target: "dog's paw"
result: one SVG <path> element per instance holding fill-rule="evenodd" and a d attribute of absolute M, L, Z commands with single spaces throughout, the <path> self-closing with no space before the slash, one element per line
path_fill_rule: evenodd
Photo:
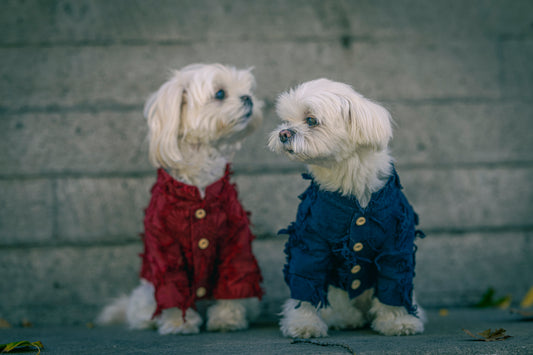
<path fill-rule="evenodd" d="M 357 306 L 353 300 L 351 300 L 347 292 L 336 287 L 330 286 L 328 289 L 328 298 L 329 306 L 320 309 L 319 313 L 321 317 L 331 329 L 354 329 L 362 327 L 366 325 L 368 321 L 364 314 Z"/>
<path fill-rule="evenodd" d="M 284 304 L 282 314 L 283 316 L 280 322 L 280 328 L 283 335 L 287 337 L 298 338 L 326 337 L 328 328 L 327 324 L 321 319 L 315 307 L 307 302 L 302 302 L 292 299 L 290 299 Z"/>
<path fill-rule="evenodd" d="M 407 312 L 404 307 L 398 307 L 385 305 L 376 300 L 375 298 L 372 309 L 369 311 L 374 315 L 374 319 L 371 325 L 374 330 L 384 335 L 392 336 L 393 335 L 412 335 L 424 332 L 424 324 L 423 320 L 412 315 Z"/>
<path fill-rule="evenodd" d="M 198 313 L 191 309 L 187 309 L 185 316 L 185 322 L 183 318 L 182 311 L 176 308 L 164 309 L 162 313 L 156 320 L 159 334 L 163 335 L 174 334 L 195 334 L 199 333 L 202 320 Z"/>
<path fill-rule="evenodd" d="M 393 335 L 411 335 L 418 334 L 423 332 L 424 328 L 423 322 L 418 318 L 412 315 L 408 314 L 391 319 L 387 317 L 383 318 L 376 318 L 372 323 L 372 328 L 376 331 L 384 335 L 392 336 Z"/>
<path fill-rule="evenodd" d="M 130 329 L 134 329 L 138 330 L 143 329 L 154 329 L 155 323 L 152 318 L 152 316 L 156 309 L 156 302 L 154 296 L 154 289 L 153 285 L 145 280 L 141 279 L 141 283 L 133 291 L 126 306 L 126 319 Z"/>
<path fill-rule="evenodd" d="M 246 309 L 242 303 L 238 300 L 221 300 L 207 310 L 208 321 L 206 326 L 208 331 L 218 331 L 222 332 L 243 330 L 248 328 L 248 322 L 246 318 Z"/>

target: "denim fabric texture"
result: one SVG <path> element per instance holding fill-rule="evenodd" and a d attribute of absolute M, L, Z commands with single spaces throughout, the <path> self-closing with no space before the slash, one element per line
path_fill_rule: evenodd
<path fill-rule="evenodd" d="M 284 268 L 284 276 L 291 293 L 291 298 L 309 302 L 318 307 L 328 306 L 327 291 L 329 285 L 346 290 L 351 298 L 357 297 L 367 289 L 374 288 L 374 295 L 384 304 L 395 306 L 404 306 L 410 314 L 417 314 L 412 299 L 416 247 L 414 243 L 416 235 L 423 237 L 423 232 L 416 230 L 418 217 L 404 195 L 395 169 L 383 188 L 373 194 L 368 205 L 363 209 L 354 196 L 344 196 L 340 193 L 321 190 L 317 182 L 309 174 L 303 174 L 304 179 L 311 179 L 311 184 L 300 197 L 301 201 L 295 221 L 286 229 L 280 230 L 279 234 L 290 234 L 285 247 L 287 262 Z"/>

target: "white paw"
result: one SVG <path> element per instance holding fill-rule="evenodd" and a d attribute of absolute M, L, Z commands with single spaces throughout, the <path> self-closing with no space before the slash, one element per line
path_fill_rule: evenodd
<path fill-rule="evenodd" d="M 248 328 L 248 322 L 246 318 L 246 309 L 240 300 L 219 300 L 216 304 L 210 307 L 207 311 L 208 322 L 206 326 L 208 331 L 219 331 L 221 332 L 243 330 Z"/>
<path fill-rule="evenodd" d="M 424 331 L 424 324 L 423 320 L 408 313 L 404 307 L 398 307 L 385 305 L 381 303 L 376 299 L 373 302 L 373 306 L 370 312 L 374 315 L 374 319 L 372 323 L 372 328 L 379 333 L 390 336 L 395 335 L 411 335 L 421 333 Z"/>
<path fill-rule="evenodd" d="M 189 308 L 185 314 L 185 320 L 184 322 L 182 311 L 177 308 L 170 308 L 162 311 L 161 315 L 157 317 L 156 321 L 159 334 L 163 335 L 172 334 L 195 334 L 199 333 L 202 320 L 198 313 Z"/>
<path fill-rule="evenodd" d="M 372 324 L 372 328 L 382 334 L 390 336 L 393 335 L 412 335 L 422 333 L 424 329 L 423 323 L 420 319 L 408 314 L 409 315 L 402 316 L 392 319 L 388 319 L 376 318 Z"/>
<path fill-rule="evenodd" d="M 328 325 L 322 320 L 318 314 L 317 309 L 308 302 L 302 302 L 292 299 L 288 299 L 283 306 L 282 314 L 283 316 L 280 322 L 280 328 L 283 335 L 287 337 L 298 338 L 327 337 Z"/>
<path fill-rule="evenodd" d="M 141 279 L 140 285 L 133 290 L 126 308 L 126 319 L 130 329 L 147 329 L 152 328 L 155 326 L 152 316 L 156 309 L 156 302 L 154 296 L 154 288 L 152 284 L 145 280 Z"/>
<path fill-rule="evenodd" d="M 362 327 L 368 322 L 362 311 L 357 308 L 354 300 L 350 299 L 347 292 L 336 287 L 330 286 L 328 290 L 328 298 L 329 306 L 321 309 L 319 313 L 322 318 L 330 328 L 337 329 L 353 329 Z"/>

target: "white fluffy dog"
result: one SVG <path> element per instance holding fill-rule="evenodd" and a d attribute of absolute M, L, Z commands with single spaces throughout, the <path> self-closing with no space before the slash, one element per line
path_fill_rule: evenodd
<path fill-rule="evenodd" d="M 105 308 L 96 321 L 100 324 L 127 323 L 132 330 L 157 327 L 160 334 L 189 334 L 198 333 L 203 320 L 195 308 L 195 300 L 218 299 L 207 311 L 207 331 L 230 331 L 248 328 L 248 320 L 258 315 L 261 291 L 258 285 L 261 278 L 256 261 L 251 252 L 251 236 L 246 213 L 237 202 L 237 194 L 229 179 L 229 163 L 244 138 L 261 123 L 261 102 L 254 97 L 255 80 L 250 70 L 240 70 L 218 64 L 193 64 L 175 72 L 147 101 L 144 112 L 149 125 L 149 159 L 158 169 L 158 181 L 152 189 L 152 199 L 146 211 L 144 240 L 145 246 L 140 285 L 128 296 L 123 296 Z"/>
<path fill-rule="evenodd" d="M 370 323 L 374 330 L 385 335 L 408 335 L 423 332 L 425 319 L 422 309 L 416 305 L 413 294 L 415 236 L 422 233 L 416 230 L 417 217 L 401 191 L 401 186 L 388 151 L 388 144 L 392 136 L 391 117 L 386 109 L 364 97 L 345 84 L 324 79 L 307 82 L 279 96 L 276 109 L 283 122 L 269 137 L 269 146 L 272 151 L 284 154 L 292 160 L 308 163 L 309 174 L 303 177 L 312 180 L 310 187 L 300 196 L 301 201 L 296 219 L 287 230 L 279 231 L 290 235 L 286 247 L 287 263 L 284 269 L 285 279 L 291 291 L 291 298 L 284 303 L 280 325 L 284 336 L 305 338 L 327 336 L 327 329 L 358 328 Z"/>

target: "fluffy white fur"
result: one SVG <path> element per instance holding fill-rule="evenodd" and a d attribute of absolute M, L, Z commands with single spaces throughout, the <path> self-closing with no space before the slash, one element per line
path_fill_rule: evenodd
<path fill-rule="evenodd" d="M 353 90 L 349 85 L 324 79 L 320 79 L 304 83 L 280 95 L 276 106 L 277 112 L 283 123 L 272 132 L 269 138 L 269 146 L 272 151 L 284 154 L 292 160 L 305 162 L 321 189 L 340 192 L 344 195 L 355 195 L 363 208 L 369 203 L 372 193 L 377 191 L 385 185 L 392 171 L 392 159 L 388 151 L 388 144 L 392 136 L 392 122 L 389 112 L 384 108 Z M 408 335 L 423 332 L 424 317 L 422 308 L 418 307 L 418 317 L 409 314 L 404 307 L 395 307 L 382 304 L 373 295 L 373 290 L 369 290 L 353 300 L 349 299 L 347 292 L 331 286 L 328 291 L 328 300 L 331 306 L 318 310 L 309 303 L 290 299 L 284 304 L 280 324 L 282 333 L 286 336 L 307 338 L 326 336 L 328 327 L 340 329 L 361 327 L 369 323 L 378 332 L 387 335 Z"/>
<path fill-rule="evenodd" d="M 242 140 L 252 132 L 262 121 L 261 109 L 262 103 L 254 97 L 255 80 L 250 70 L 240 70 L 218 64 L 193 64 L 172 73 L 171 77 L 147 100 L 144 111 L 149 126 L 149 159 L 155 167 L 163 167 L 176 179 L 184 183 L 197 186 L 203 196 L 207 186 L 224 176 L 226 164 L 231 161 L 235 152 L 240 148 Z M 201 316 L 192 309 L 188 309 L 183 320 L 182 311 L 175 308 L 163 310 L 162 314 L 152 319 L 152 315 L 156 308 L 153 285 L 142 279 L 140 285 L 128 296 L 124 296 L 116 300 L 102 311 L 97 320 L 98 324 L 127 323 L 131 329 L 143 329 L 156 327 L 160 334 L 191 334 L 198 333 L 203 322 Z M 207 310 L 207 329 L 211 331 L 228 331 L 248 328 L 248 320 L 258 315 L 259 303 L 257 299 L 246 299 L 242 300 L 220 300 Z M 217 94 L 221 89 L 224 93 L 222 100 Z"/>

